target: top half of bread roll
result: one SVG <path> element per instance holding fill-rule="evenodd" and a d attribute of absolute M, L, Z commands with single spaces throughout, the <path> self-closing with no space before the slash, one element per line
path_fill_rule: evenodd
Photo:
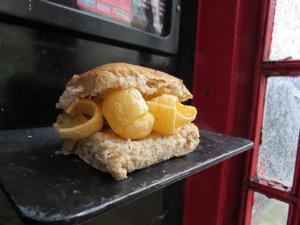
<path fill-rule="evenodd" d="M 145 100 L 149 100 L 154 97 L 164 94 L 170 94 L 178 97 L 179 102 L 183 102 L 193 97 L 192 95 L 182 82 L 182 80 L 163 72 L 145 67 L 124 63 L 111 63 L 96 68 L 79 75 L 74 75 L 67 84 L 65 89 L 58 102 L 57 108 L 65 109 L 74 101 L 79 98 L 94 98 L 100 101 L 103 99 L 108 92 L 114 89 L 133 87 L 140 91 Z"/>

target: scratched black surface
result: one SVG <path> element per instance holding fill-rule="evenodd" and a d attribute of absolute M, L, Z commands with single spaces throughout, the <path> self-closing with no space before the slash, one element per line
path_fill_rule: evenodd
<path fill-rule="evenodd" d="M 170 160 L 129 174 L 127 179 L 118 182 L 109 175 L 95 170 L 75 156 L 66 156 L 54 154 L 62 147 L 62 141 L 51 127 L 43 128 L 4 131 L 0 131 L 0 173 L 1 187 L 11 201 L 16 210 L 24 221 L 30 224 L 73 224 L 82 222 L 109 211 L 128 202 L 132 201 L 180 180 L 188 176 L 240 153 L 252 148 L 253 143 L 248 140 L 204 131 L 200 132 L 200 143 L 195 151 L 186 156 Z"/>

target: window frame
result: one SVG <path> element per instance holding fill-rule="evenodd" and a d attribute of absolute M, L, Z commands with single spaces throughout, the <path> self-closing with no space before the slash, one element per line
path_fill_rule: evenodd
<path fill-rule="evenodd" d="M 259 98 L 263 98 L 263 81 L 262 68 L 269 72 L 279 73 L 271 63 L 261 60 L 266 53 L 262 47 L 265 45 L 266 40 L 270 40 L 270 32 L 265 32 L 265 28 L 270 28 L 272 24 L 267 25 L 266 17 L 271 16 L 272 8 L 275 9 L 274 1 L 264 0 L 259 1 L 247 0 L 221 1 L 214 0 L 210 1 L 198 1 L 198 11 L 194 65 L 193 90 L 193 105 L 197 107 L 198 112 L 195 124 L 201 129 L 250 139 L 254 140 L 257 117 L 257 105 Z M 216 165 L 187 178 L 186 183 L 183 225 L 199 225 L 203 224 L 214 225 L 249 224 L 252 205 L 251 190 L 248 184 L 248 176 L 251 170 L 250 166 L 253 149 Z M 288 64 L 279 62 L 283 72 L 295 70 L 298 66 L 289 60 Z M 293 211 L 300 214 L 299 203 Z M 299 221 L 296 213 L 294 218 Z M 267 33 L 269 37 L 265 38 Z"/>
<path fill-rule="evenodd" d="M 254 95 L 251 110 L 253 116 L 251 117 L 250 121 L 249 136 L 254 142 L 253 150 L 247 154 L 245 168 L 242 197 L 241 204 L 241 214 L 239 224 L 251 225 L 251 222 L 254 192 L 257 192 L 265 195 L 270 198 L 274 198 L 278 200 L 289 204 L 289 210 L 287 222 L 288 225 L 300 225 L 300 165 L 300 130 L 299 132 L 299 136 L 293 185 L 291 190 L 285 190 L 279 186 L 272 186 L 254 181 L 253 179 L 256 175 L 262 124 L 263 120 L 264 103 L 266 88 L 267 78 L 271 76 L 291 76 L 300 75 L 300 60 L 280 61 L 269 61 L 268 58 L 272 38 L 273 24 L 275 13 L 276 0 L 264 0 L 262 6 L 261 17 L 261 21 L 259 25 L 259 36 L 262 41 L 261 45 L 259 46 L 255 68 L 253 90 Z"/>

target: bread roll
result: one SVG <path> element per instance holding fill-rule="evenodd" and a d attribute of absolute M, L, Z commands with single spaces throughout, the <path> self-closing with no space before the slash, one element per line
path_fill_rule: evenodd
<path fill-rule="evenodd" d="M 198 129 L 194 124 L 190 123 L 182 128 L 179 132 L 174 135 L 162 135 L 153 132 L 145 138 L 138 141 L 126 140 L 120 138 L 110 129 L 99 132 L 90 137 L 78 141 L 74 149 L 74 153 L 78 155 L 80 158 L 93 167 L 103 172 L 108 172 L 117 180 L 121 180 L 127 177 L 127 173 L 153 165 L 169 159 L 173 157 L 179 157 L 187 154 L 196 148 L 199 142 L 199 134 Z"/>
<path fill-rule="evenodd" d="M 154 97 L 164 94 L 170 94 L 178 97 L 178 101 L 182 102 L 192 98 L 193 96 L 183 84 L 182 80 L 163 72 L 141 66 L 124 63 L 113 63 L 101 66 L 86 72 L 81 75 L 74 75 L 71 80 L 67 84 L 65 90 L 60 98 L 57 108 L 65 109 L 70 104 L 78 98 L 87 98 L 96 97 L 100 100 L 102 100 L 108 92 L 113 89 L 133 87 L 140 91 L 146 101 Z"/>
<path fill-rule="evenodd" d="M 72 153 L 78 155 L 80 158 L 93 167 L 103 172 L 109 173 L 117 180 L 121 180 L 127 177 L 127 173 L 153 165 L 169 159 L 173 157 L 179 157 L 187 154 L 194 150 L 199 143 L 199 131 L 196 125 L 192 123 L 188 123 L 179 130 L 176 134 L 170 135 L 159 134 L 152 131 L 150 135 L 140 140 L 124 140 L 114 133 L 109 127 L 102 130 L 89 137 L 78 140 L 71 151 L 62 150 L 63 154 L 68 154 Z M 113 63 L 98 67 L 80 75 L 74 75 L 67 85 L 57 104 L 57 108 L 66 109 L 74 100 L 85 98 L 92 99 L 101 104 L 105 97 L 111 90 L 125 88 L 133 87 L 139 90 L 145 100 L 165 94 L 170 94 L 178 97 L 179 102 L 185 101 L 192 98 L 192 95 L 183 84 L 182 80 L 162 72 L 140 66 L 123 63 Z"/>

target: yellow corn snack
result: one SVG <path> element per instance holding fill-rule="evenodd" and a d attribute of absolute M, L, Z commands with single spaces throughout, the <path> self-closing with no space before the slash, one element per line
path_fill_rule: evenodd
<path fill-rule="evenodd" d="M 164 105 L 154 102 L 148 101 L 147 104 L 149 108 L 149 112 L 153 115 L 155 119 L 153 127 L 153 131 L 163 134 L 172 134 L 176 133 L 175 126 L 175 120 L 176 114 L 175 107 Z"/>
<path fill-rule="evenodd" d="M 176 104 L 177 113 L 176 116 L 176 127 L 181 127 L 188 123 L 192 121 L 196 118 L 197 112 L 196 108 L 192 106 L 183 105 L 177 101 Z"/>
<path fill-rule="evenodd" d="M 151 132 L 154 121 L 152 115 L 148 115 L 148 107 L 144 99 L 141 94 L 137 89 L 133 88 L 129 88 L 127 89 L 121 89 L 113 91 L 107 96 L 103 102 L 102 107 L 103 114 L 108 123 L 113 131 L 117 134 L 119 134 L 122 138 L 139 139 L 146 137 Z"/>
<path fill-rule="evenodd" d="M 170 107 L 174 108 L 177 102 L 178 102 L 178 98 L 176 96 L 167 94 L 163 94 L 163 95 L 151 99 L 151 102 L 155 102 L 162 105 L 166 106 L 170 106 Z"/>
<path fill-rule="evenodd" d="M 146 102 L 149 108 L 149 112 L 154 116 L 155 120 L 153 128 L 153 131 L 164 134 L 174 134 L 179 131 L 181 127 L 195 119 L 197 112 L 195 107 L 190 106 L 186 106 L 180 103 L 177 97 L 172 95 L 164 94 L 164 95 L 154 98 Z"/>
<path fill-rule="evenodd" d="M 138 117 L 133 121 L 124 127 L 122 131 L 119 135 L 124 139 L 129 139 L 127 138 L 134 139 L 141 139 L 147 136 L 151 133 L 153 126 L 154 122 L 154 118 L 152 114 L 148 113 L 145 113 L 145 114 L 139 117 Z"/>
<path fill-rule="evenodd" d="M 97 132 L 101 130 L 103 125 L 103 118 L 100 106 L 95 102 L 91 100 L 85 99 L 79 99 L 74 102 L 65 110 L 66 114 L 62 114 L 58 116 L 57 121 L 53 126 L 57 131 L 62 138 L 71 139 L 78 139 L 90 136 Z"/>

